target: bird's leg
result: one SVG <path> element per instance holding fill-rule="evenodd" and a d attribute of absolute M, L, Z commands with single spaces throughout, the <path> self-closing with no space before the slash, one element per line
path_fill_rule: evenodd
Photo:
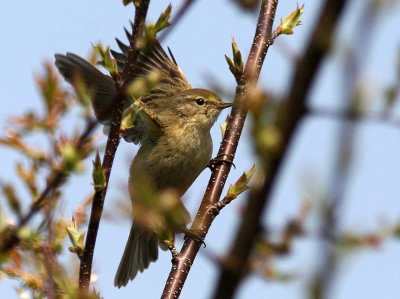
<path fill-rule="evenodd" d="M 174 263 L 178 261 L 179 253 L 175 246 L 174 241 L 174 235 L 173 238 L 170 240 L 160 240 L 160 243 L 164 245 L 168 248 L 171 253 L 172 257 L 171 261 Z"/>
<path fill-rule="evenodd" d="M 207 165 L 208 169 L 209 167 L 211 171 L 215 170 L 216 166 L 219 165 L 223 164 L 227 165 L 232 166 L 236 169 L 236 167 L 234 163 L 233 162 L 226 159 L 225 156 L 229 156 L 226 154 L 220 154 L 213 158 L 211 159 Z"/>

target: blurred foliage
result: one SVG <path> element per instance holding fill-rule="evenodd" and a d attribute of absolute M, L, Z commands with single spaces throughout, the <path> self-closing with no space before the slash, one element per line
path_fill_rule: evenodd
<path fill-rule="evenodd" d="M 60 77 L 50 63 L 46 63 L 44 74 L 36 77 L 44 109 L 40 112 L 29 111 L 22 115 L 15 116 L 9 119 L 4 135 L 0 140 L 1 145 L 21 154 L 21 158 L 16 164 L 15 172 L 20 182 L 6 181 L 11 179 L 4 177 L 0 182 L 2 198 L 0 213 L 0 245 L 5 243 L 10 234 L 16 234 L 18 242 L 7 251 L 0 252 L 0 274 L 5 278 L 16 280 L 15 290 L 20 298 L 83 298 L 77 290 L 76 268 L 73 276 L 69 276 L 70 263 L 60 262 L 66 239 L 68 233 L 73 241 L 75 253 L 82 248 L 84 234 L 76 237 L 77 226 L 86 222 L 86 208 L 89 202 L 86 198 L 76 209 L 76 217 L 71 226 L 62 213 L 63 190 L 54 186 L 48 186 L 49 193 L 42 193 L 43 181 L 50 183 L 56 174 L 62 173 L 62 184 L 67 181 L 70 173 L 82 171 L 84 167 L 83 160 L 94 153 L 94 139 L 90 130 L 84 130 L 93 121 L 88 111 L 88 93 L 84 98 L 79 92 L 76 97 L 62 86 Z M 74 131 L 68 133 L 62 123 L 71 113 L 79 119 Z M 34 214 L 40 215 L 26 226 L 23 219 L 30 220 Z M 41 196 L 43 198 L 37 210 L 33 208 Z M 100 298 L 99 294 L 88 294 L 86 298 Z M 21 181 L 26 190 L 19 189 Z M 79 125 L 85 125 L 83 129 L 78 129 Z"/>
<path fill-rule="evenodd" d="M 255 12 L 259 7 L 260 5 L 260 0 L 232 0 L 232 2 L 233 2 L 243 9 L 247 11 Z"/>

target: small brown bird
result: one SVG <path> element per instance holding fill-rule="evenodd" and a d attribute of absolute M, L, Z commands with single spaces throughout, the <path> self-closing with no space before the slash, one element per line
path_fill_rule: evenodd
<path fill-rule="evenodd" d="M 205 89 L 193 89 L 178 66 L 171 52 L 169 57 L 157 41 L 151 51 L 140 54 L 134 69 L 135 77 L 145 77 L 154 71 L 158 71 L 160 76 L 159 83 L 146 95 L 141 100 L 143 109 L 134 122 L 134 127 L 126 131 L 122 135 L 126 141 L 141 145 L 130 167 L 129 188 L 133 209 L 138 200 L 138 190 L 144 189 L 143 182 L 150 184 L 160 193 L 166 190 L 172 190 L 180 197 L 184 194 L 198 176 L 206 167 L 212 155 L 212 141 L 210 133 L 211 128 L 216 121 L 222 109 L 232 106 L 232 104 L 224 103 L 218 95 Z M 93 107 L 96 117 L 105 127 L 105 132 L 109 129 L 112 111 L 105 113 L 117 92 L 113 79 L 105 75 L 81 58 L 68 52 L 66 56 L 57 54 L 55 64 L 68 82 L 73 83 L 74 75 L 79 73 L 90 90 L 94 90 Z M 156 227 L 144 227 L 137 224 L 134 218 L 130 234 L 114 282 L 117 287 L 126 286 L 129 280 L 133 280 L 139 271 L 141 272 L 148 268 L 149 264 L 157 260 L 160 235 Z M 118 63 L 120 73 L 127 59 L 128 47 L 117 40 L 123 53 L 112 52 Z M 126 110 L 132 105 L 132 101 L 127 101 Z M 182 204 L 182 214 L 187 213 Z"/>

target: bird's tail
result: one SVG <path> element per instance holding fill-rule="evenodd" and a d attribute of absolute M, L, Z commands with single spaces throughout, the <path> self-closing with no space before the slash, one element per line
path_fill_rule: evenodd
<path fill-rule="evenodd" d="M 126 286 L 129 280 L 133 280 L 137 276 L 138 271 L 142 272 L 149 267 L 150 262 L 155 262 L 158 258 L 158 241 L 157 234 L 153 231 L 144 229 L 138 226 L 133 223 L 127 243 L 115 277 L 114 284 L 117 287 Z"/>

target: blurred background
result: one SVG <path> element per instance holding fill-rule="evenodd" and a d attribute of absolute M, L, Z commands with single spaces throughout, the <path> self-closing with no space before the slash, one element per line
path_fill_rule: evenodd
<path fill-rule="evenodd" d="M 303 233 L 291 240 L 288 253 L 267 256 L 241 286 L 235 298 L 311 298 L 312 287 L 326 261 L 326 245 L 319 232 L 324 221 L 323 210 L 327 199 L 340 196 L 341 202 L 337 220 L 337 228 L 344 241 L 336 247 L 334 278 L 328 297 L 337 299 L 352 298 L 399 298 L 398 282 L 400 275 L 400 243 L 395 233 L 400 223 L 400 159 L 400 118 L 398 101 L 388 101 L 388 89 L 399 84 L 400 5 L 398 1 L 361 1 L 349 1 L 336 33 L 332 50 L 318 74 L 308 100 L 309 113 L 301 123 L 279 176 L 268 211 L 264 212 L 263 221 L 272 241 L 279 242 L 289 221 L 301 214 L 305 206 L 309 206 L 303 225 Z M 41 113 L 43 106 L 34 77 L 44 71 L 43 62 L 54 63 L 54 54 L 71 52 L 87 58 L 98 41 L 117 50 L 116 37 L 127 43 L 123 27 L 129 28 L 135 12 L 132 5 L 125 7 L 117 1 L 41 1 L 6 1 L 0 12 L 0 54 L 3 70 L 0 75 L 1 119 L 2 131 L 8 118 L 30 111 Z M 245 61 L 252 43 L 259 12 L 244 10 L 233 1 L 204 0 L 195 2 L 179 24 L 171 31 L 163 43 L 164 47 L 169 46 L 188 80 L 194 87 L 219 88 L 225 102 L 232 102 L 236 84 L 223 55 L 231 56 L 231 39 L 233 35 Z M 159 298 L 170 269 L 170 252 L 160 252 L 160 259 L 125 288 L 114 289 L 113 281 L 130 229 L 130 218 L 121 212 L 121 203 L 130 204 L 127 192 L 128 167 L 138 148 L 134 145 L 121 142 L 112 171 L 94 258 L 94 271 L 98 279 L 93 285 L 103 298 L 129 298 L 134 291 L 136 298 Z M 237 229 L 246 197 L 245 192 L 221 212 L 214 222 L 206 239 L 207 248 L 200 249 L 180 298 L 210 298 L 220 270 L 214 260 L 227 252 Z M 286 96 L 296 60 L 304 49 L 324 1 L 307 0 L 302 18 L 304 25 L 295 28 L 295 35 L 279 37 L 268 52 L 258 85 L 275 99 Z M 68 179 L 62 199 L 62 213 L 68 220 L 75 213 L 76 206 L 92 194 L 91 161 L 90 157 L 85 163 L 85 170 Z M 235 159 L 236 169 L 232 169 L 227 184 L 233 183 L 258 160 L 253 147 L 250 130 L 252 120 L 249 116 Z M 24 159 L 22 155 L 0 146 L 0 181 L 17 183 L 21 197 L 25 194 L 15 172 L 15 163 Z M 206 169 L 184 196 L 184 202 L 194 218 L 211 172 Z M 17 279 L 9 279 L 0 271 L 0 292 L 2 298 L 21 298 L 12 287 L 20 285 Z M 296 8 L 297 1 L 280 1 L 274 25 Z M 147 20 L 155 22 L 169 2 L 151 1 Z M 80 129 L 83 123 L 71 112 L 62 123 L 66 130 Z M 212 131 L 215 155 L 221 136 L 219 127 L 228 113 L 224 111 Z M 71 274 L 78 268 L 77 257 L 66 250 L 61 260 L 70 265 Z M 350 106 L 364 115 L 356 121 L 346 119 L 344 113 Z M 96 143 L 103 154 L 106 137 L 100 134 Z M 29 141 L 34 146 L 41 147 L 44 141 L 34 135 Z M 172 16 L 183 1 L 172 1 Z M 0 209 L 7 213 L 5 201 L 1 194 Z M 183 243 L 179 238 L 177 248 Z"/>

